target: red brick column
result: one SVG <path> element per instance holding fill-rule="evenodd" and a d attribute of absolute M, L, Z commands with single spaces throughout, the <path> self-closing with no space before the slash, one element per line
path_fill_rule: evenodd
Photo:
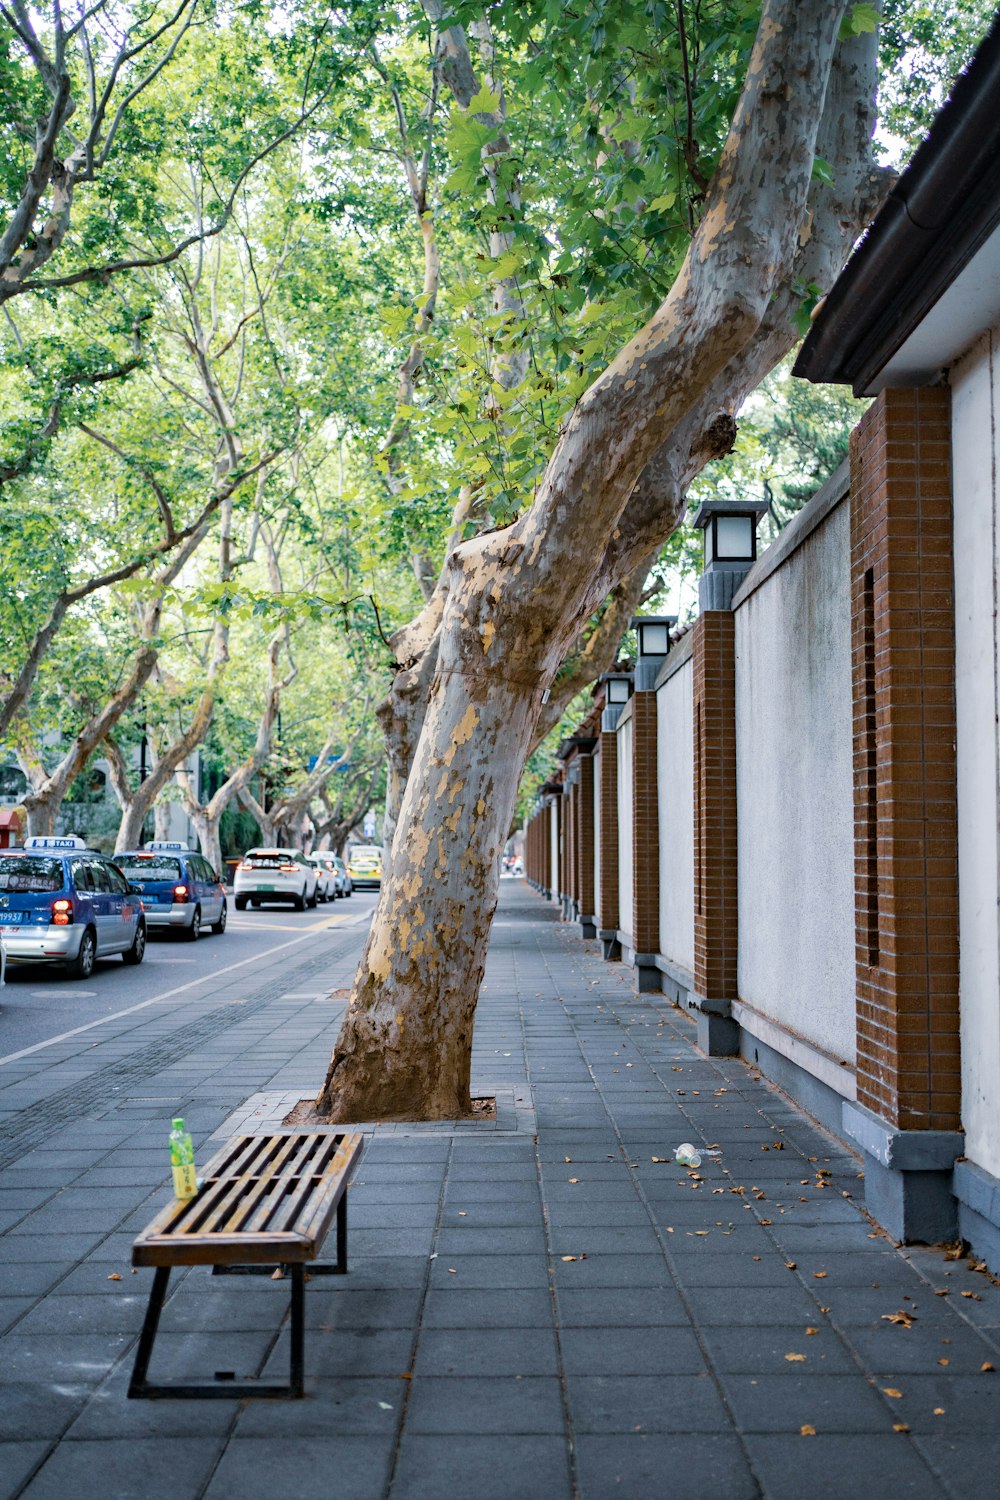
<path fill-rule="evenodd" d="M 602 943 L 604 958 L 615 959 L 621 956 L 617 935 L 620 920 L 618 899 L 619 893 L 617 739 L 616 732 L 602 729 L 599 736 L 600 760 L 599 814 L 600 820 L 600 860 L 597 920 L 598 936 Z"/>
<path fill-rule="evenodd" d="M 730 610 L 703 611 L 692 630 L 694 746 L 694 999 L 699 1009 L 699 1045 L 714 1055 L 732 1053 L 738 1048 L 738 1028 L 729 1017 L 729 1003 L 737 997 L 738 917 L 735 683 L 735 619 Z"/>
<path fill-rule="evenodd" d="M 594 763 L 592 753 L 583 753 L 579 758 L 580 778 L 578 787 L 577 816 L 577 843 L 579 867 L 579 917 L 584 937 L 593 938 L 596 934 L 595 882 L 594 877 L 595 849 L 594 845 L 595 807 Z"/>
<path fill-rule="evenodd" d="M 659 971 L 652 961 L 659 952 L 659 844 L 657 770 L 657 704 L 655 691 L 636 691 L 632 697 L 633 881 L 633 934 L 637 987 L 640 992 L 660 991 Z"/>
<path fill-rule="evenodd" d="M 960 1123 L 957 837 L 954 684 L 954 616 L 948 389 L 885 391 L 868 411 L 853 436 L 851 450 L 851 537 L 857 979 L 857 1077 L 859 1102 L 892 1126 L 907 1130 L 958 1130 Z"/>

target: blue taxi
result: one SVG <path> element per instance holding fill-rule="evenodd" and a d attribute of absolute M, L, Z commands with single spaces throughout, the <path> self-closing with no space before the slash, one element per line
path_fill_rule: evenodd
<path fill-rule="evenodd" d="M 140 893 L 147 923 L 150 929 L 169 928 L 178 929 L 188 939 L 196 941 L 206 926 L 219 935 L 225 931 L 228 914 L 225 889 L 218 875 L 204 857 L 180 841 L 152 841 L 140 849 L 115 855 L 116 862 Z"/>
<path fill-rule="evenodd" d="M 138 893 L 114 861 L 90 848 L 77 836 L 38 836 L 27 839 L 22 847 L 0 850 L 0 939 L 6 964 L 43 962 L 61 965 L 77 978 L 89 978 L 97 958 L 119 953 L 127 964 L 141 964 L 146 946 L 146 923 Z"/>

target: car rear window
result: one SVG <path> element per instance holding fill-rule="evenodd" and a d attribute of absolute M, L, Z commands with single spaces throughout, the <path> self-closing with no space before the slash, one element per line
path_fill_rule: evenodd
<path fill-rule="evenodd" d="M 62 862 L 55 859 L 21 855 L 0 857 L 0 890 L 24 893 L 46 893 L 61 890 L 65 882 Z"/>
<path fill-rule="evenodd" d="M 297 856 L 286 852 L 272 851 L 252 851 L 246 855 L 247 862 L 256 867 L 267 868 L 275 868 L 295 861 Z"/>
<path fill-rule="evenodd" d="M 177 881 L 182 877 L 179 859 L 169 857 L 136 855 L 121 855 L 116 857 L 115 863 L 123 870 L 129 872 L 140 880 L 153 882 L 158 881 Z"/>

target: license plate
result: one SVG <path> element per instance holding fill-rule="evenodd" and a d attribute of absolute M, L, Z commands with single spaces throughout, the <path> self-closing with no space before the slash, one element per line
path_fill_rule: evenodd
<path fill-rule="evenodd" d="M 257 890 L 263 892 L 272 892 L 277 888 L 272 884 L 258 884 L 256 887 Z"/>
<path fill-rule="evenodd" d="M 0 925 L 17 925 L 21 923 L 25 915 L 21 910 L 9 911 L 4 911 L 0 910 Z"/>

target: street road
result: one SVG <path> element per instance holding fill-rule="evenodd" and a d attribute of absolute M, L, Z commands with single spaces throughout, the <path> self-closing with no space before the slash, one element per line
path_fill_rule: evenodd
<path fill-rule="evenodd" d="M 206 933 L 194 944 L 172 933 L 150 935 L 143 964 L 137 967 L 125 966 L 118 956 L 98 962 L 89 981 L 72 980 L 54 965 L 8 967 L 5 986 L 0 991 L 0 1064 L 14 1054 L 143 1005 L 153 1005 L 186 993 L 193 998 L 208 991 L 214 981 L 243 967 L 249 977 L 257 964 L 285 950 L 291 964 L 309 945 L 310 936 L 322 929 L 358 932 L 358 953 L 377 899 L 377 892 L 363 891 L 343 900 L 300 913 L 279 906 L 237 913 L 230 898 L 227 932 L 220 937 Z"/>

